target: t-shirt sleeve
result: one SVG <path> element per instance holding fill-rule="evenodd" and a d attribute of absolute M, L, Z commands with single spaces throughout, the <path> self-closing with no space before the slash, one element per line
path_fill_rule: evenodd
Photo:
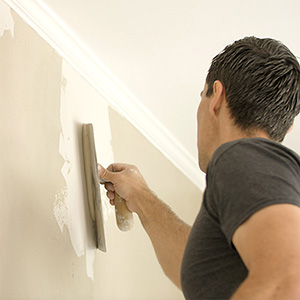
<path fill-rule="evenodd" d="M 210 187 L 213 195 L 213 205 L 222 229 L 230 245 L 232 246 L 232 237 L 236 229 L 252 215 L 259 210 L 270 205 L 287 203 L 300 206 L 300 189 L 299 166 L 292 156 L 282 150 L 276 150 L 266 147 L 262 147 L 245 143 L 239 143 L 221 154 L 216 160 L 212 169 L 213 177 Z"/>

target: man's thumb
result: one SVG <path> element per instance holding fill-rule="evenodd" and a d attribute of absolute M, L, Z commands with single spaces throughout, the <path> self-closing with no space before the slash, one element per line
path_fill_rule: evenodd
<path fill-rule="evenodd" d="M 113 176 L 114 176 L 113 172 L 111 172 L 104 168 L 102 165 L 98 164 L 98 172 L 100 180 L 100 181 L 105 182 L 113 182 Z"/>

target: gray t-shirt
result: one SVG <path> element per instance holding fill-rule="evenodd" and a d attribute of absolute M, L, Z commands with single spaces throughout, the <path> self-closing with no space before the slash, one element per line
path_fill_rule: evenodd
<path fill-rule="evenodd" d="M 269 205 L 287 203 L 300 206 L 300 160 L 299 156 L 287 148 L 277 143 L 261 138 L 253 138 L 249 139 L 243 139 L 224 144 L 216 150 L 209 164 L 206 177 L 207 185 L 204 195 L 202 206 L 194 224 L 189 238 L 182 263 L 181 276 L 182 289 L 187 300 L 215 299 L 229 299 L 246 277 L 248 272 L 232 243 L 232 237 L 236 229 L 252 215 L 257 211 Z"/>

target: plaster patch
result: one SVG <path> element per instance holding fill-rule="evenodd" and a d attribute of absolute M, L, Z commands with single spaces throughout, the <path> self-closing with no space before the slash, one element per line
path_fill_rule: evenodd
<path fill-rule="evenodd" d="M 69 217 L 67 205 L 68 196 L 67 187 L 65 187 L 56 193 L 55 198 L 54 208 L 53 211 L 57 222 L 60 228 L 61 232 L 63 232 L 64 226 L 68 226 L 69 224 Z"/>
<path fill-rule="evenodd" d="M 86 268 L 87 276 L 93 280 L 94 280 L 94 267 L 93 269 L 95 258 L 95 249 L 86 249 Z"/>
<path fill-rule="evenodd" d="M 82 148 L 82 123 L 93 123 L 94 127 L 97 157 L 99 162 L 105 166 L 109 164 L 113 161 L 113 155 L 111 143 L 111 137 L 110 124 L 108 110 L 109 105 L 105 99 L 78 74 L 67 62 L 63 61 L 61 89 L 61 97 L 60 118 L 62 131 L 60 137 L 59 152 L 63 158 L 64 162 L 61 171 L 67 186 L 56 194 L 54 204 L 54 214 L 61 231 L 67 226 L 74 251 L 79 256 L 86 255 L 86 271 L 89 278 L 94 279 L 94 267 L 95 255 L 101 255 L 102 252 L 95 248 L 94 233 L 86 195 Z M 101 187 L 101 194 L 104 223 L 108 220 L 109 216 L 114 214 L 114 208 L 110 205 L 103 187 Z"/>
<path fill-rule="evenodd" d="M 13 38 L 14 38 L 14 21 L 12 16 L 10 7 L 4 2 L 5 1 L 0 0 L 0 36 L 1 38 L 6 30 L 10 31 Z"/>

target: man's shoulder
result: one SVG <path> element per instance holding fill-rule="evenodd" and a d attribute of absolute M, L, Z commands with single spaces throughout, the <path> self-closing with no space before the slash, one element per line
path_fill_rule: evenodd
<path fill-rule="evenodd" d="M 215 152 L 211 160 L 211 164 L 214 165 L 221 161 L 226 163 L 231 163 L 250 160 L 251 163 L 259 162 L 259 163 L 276 161 L 281 160 L 289 162 L 289 164 L 293 164 L 298 167 L 300 167 L 300 159 L 299 155 L 292 150 L 281 144 L 277 142 L 264 138 L 245 138 L 232 141 L 221 145 Z"/>

